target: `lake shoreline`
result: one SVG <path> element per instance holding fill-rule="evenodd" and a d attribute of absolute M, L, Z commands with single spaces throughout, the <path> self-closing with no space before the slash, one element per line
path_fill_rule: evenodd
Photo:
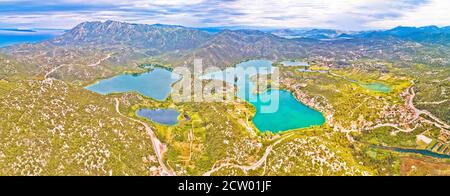
<path fill-rule="evenodd" d="M 305 104 L 294 96 L 294 93 L 288 89 L 267 88 L 260 92 L 254 93 L 253 90 L 257 84 L 250 80 L 258 73 L 253 73 L 244 77 L 238 79 L 243 80 L 246 82 L 237 84 L 238 91 L 237 96 L 256 108 L 256 112 L 252 119 L 252 122 L 261 133 L 268 131 L 276 134 L 295 130 L 306 129 L 316 126 L 323 126 L 326 122 L 326 120 L 321 112 Z M 250 60 L 222 70 L 204 75 L 202 79 L 207 80 L 221 80 L 236 85 L 236 81 L 232 80 L 233 78 L 223 74 L 225 73 L 237 75 L 235 68 L 243 68 L 244 71 L 249 67 L 253 67 L 257 69 L 273 70 L 275 68 L 272 61 L 264 60 Z M 275 111 L 269 113 L 265 112 L 261 113 L 261 107 L 267 107 L 261 100 L 262 97 L 268 100 L 273 100 L 271 96 L 272 92 L 283 94 L 281 97 L 276 97 L 282 103 L 275 106 L 271 105 L 268 107 L 277 107 Z M 286 117 L 297 118 L 286 121 Z"/>

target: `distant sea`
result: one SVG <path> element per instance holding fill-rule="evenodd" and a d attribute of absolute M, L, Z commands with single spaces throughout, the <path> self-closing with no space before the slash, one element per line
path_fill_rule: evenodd
<path fill-rule="evenodd" d="M 9 29 L 1 29 L 0 27 L 0 47 L 3 47 L 17 44 L 28 43 L 34 43 L 48 40 L 64 33 L 65 31 L 66 30 L 41 29 L 35 30 L 31 30 Z"/>

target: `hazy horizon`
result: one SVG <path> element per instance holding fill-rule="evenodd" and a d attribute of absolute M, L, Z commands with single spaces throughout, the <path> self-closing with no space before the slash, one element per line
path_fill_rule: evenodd
<path fill-rule="evenodd" d="M 86 21 L 78 23 L 71 27 L 65 28 L 50 28 L 28 27 L 24 28 L 18 27 L 0 27 L 0 32 L 23 33 L 36 33 L 44 31 L 62 31 L 69 30 L 75 27 L 80 24 L 87 22 L 103 22 L 112 21 L 132 24 L 155 25 L 181 26 L 186 28 L 205 29 L 214 29 L 227 30 L 225 29 L 234 30 L 259 30 L 263 31 L 278 30 L 310 30 L 317 29 L 324 30 L 326 29 L 340 31 L 352 31 L 356 32 L 361 31 L 374 31 L 387 30 L 399 27 L 408 27 L 419 28 L 426 27 L 435 26 L 439 28 L 450 27 L 450 25 L 444 25 L 442 26 L 430 24 L 430 25 L 419 26 L 415 26 L 401 25 L 390 28 L 385 28 L 357 30 L 347 30 L 339 28 L 333 28 L 311 27 L 278 27 L 256 26 L 201 26 L 197 27 L 193 26 L 189 26 L 178 24 L 156 23 L 149 23 L 129 22 L 125 21 L 115 20 L 105 19 L 107 20 L 96 20 Z"/>
<path fill-rule="evenodd" d="M 450 15 L 446 14 L 450 6 L 450 2 L 435 0 L 408 0 L 392 1 L 370 0 L 343 0 L 339 1 L 317 0 L 306 0 L 301 2 L 293 0 L 270 0 L 263 2 L 244 0 L 195 0 L 187 2 L 179 0 L 149 1 L 140 0 L 136 1 L 124 1 L 100 0 L 96 1 L 78 0 L 51 0 L 44 2 L 39 2 L 28 0 L 0 0 L 0 28 L 21 28 L 25 29 L 40 28 L 69 29 L 82 22 L 89 21 L 102 21 L 111 20 L 144 24 L 171 24 L 197 28 L 226 27 L 260 28 L 333 29 L 349 31 L 374 30 L 390 29 L 399 26 L 412 26 L 417 27 L 434 25 L 439 26 L 450 26 Z"/>

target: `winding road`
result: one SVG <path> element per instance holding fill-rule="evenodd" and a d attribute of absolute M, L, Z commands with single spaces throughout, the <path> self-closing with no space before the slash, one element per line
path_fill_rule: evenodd
<path fill-rule="evenodd" d="M 423 120 L 431 124 L 434 124 L 436 127 L 447 130 L 450 129 L 450 126 L 440 119 L 435 116 L 430 112 L 426 110 L 421 110 L 415 107 L 414 103 L 414 99 L 416 95 L 414 90 L 414 86 L 409 87 L 406 91 L 409 95 L 406 99 L 406 104 L 410 109 L 414 111 L 414 119 L 413 119 L 407 123 L 410 124 L 419 119 L 422 114 L 427 116 L 433 120 L 434 121 L 431 121 L 424 119 Z M 419 126 L 416 124 L 415 128 L 411 129 L 403 129 L 398 126 L 400 125 L 389 123 L 385 123 L 387 124 L 380 124 L 370 128 L 370 129 L 374 129 L 382 127 L 391 127 L 395 128 L 400 131 L 408 133 L 413 131 Z"/>
<path fill-rule="evenodd" d="M 61 64 L 63 65 L 60 65 L 54 68 L 45 74 L 44 78 L 47 79 L 49 75 L 53 73 L 59 69 L 65 66 L 68 66 L 65 64 Z"/>
<path fill-rule="evenodd" d="M 108 54 L 107 56 L 103 58 L 98 60 L 96 63 L 90 64 L 89 63 L 88 67 L 94 67 L 99 65 L 104 61 L 112 57 L 112 54 Z"/>
<path fill-rule="evenodd" d="M 438 123 L 441 126 L 438 126 L 438 127 L 446 129 L 450 129 L 450 126 L 445 123 L 445 122 L 431 114 L 431 112 L 424 110 L 420 110 L 415 107 L 413 102 L 416 95 L 414 90 L 414 86 L 413 86 L 408 89 L 408 93 L 411 95 L 409 99 L 410 100 L 407 100 L 408 107 L 409 107 L 414 110 L 415 114 L 415 118 L 413 121 L 418 119 L 419 118 L 421 114 L 423 114 L 429 117 Z"/>
<path fill-rule="evenodd" d="M 260 167 L 264 164 L 266 163 L 267 158 L 270 154 L 272 152 L 273 148 L 274 147 L 286 139 L 293 135 L 294 134 L 289 134 L 282 138 L 277 141 L 271 145 L 267 147 L 264 154 L 261 158 L 261 159 L 251 165 L 247 166 L 243 166 L 230 163 L 226 163 L 214 168 L 211 170 L 203 174 L 203 176 L 209 176 L 213 173 L 218 171 L 223 168 L 227 167 L 231 167 L 238 168 L 246 172 L 250 170 L 255 170 Z"/>

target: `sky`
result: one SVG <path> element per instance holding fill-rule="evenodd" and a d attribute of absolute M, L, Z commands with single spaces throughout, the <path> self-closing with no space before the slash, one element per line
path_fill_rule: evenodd
<path fill-rule="evenodd" d="M 157 23 L 182 25 L 192 27 L 212 27 L 231 26 L 254 27 L 287 28 L 325 28 L 345 30 L 362 30 L 385 29 L 401 26 L 426 26 L 430 25 L 445 26 L 450 26 L 450 0 L 444 0 L 263 0 L 133 0 L 47 0 L 43 1 L 29 0 L 0 0 L 0 28 L 46 28 L 69 29 L 82 22 L 89 21 L 97 21 L 114 20 L 134 23 L 153 24 Z"/>

